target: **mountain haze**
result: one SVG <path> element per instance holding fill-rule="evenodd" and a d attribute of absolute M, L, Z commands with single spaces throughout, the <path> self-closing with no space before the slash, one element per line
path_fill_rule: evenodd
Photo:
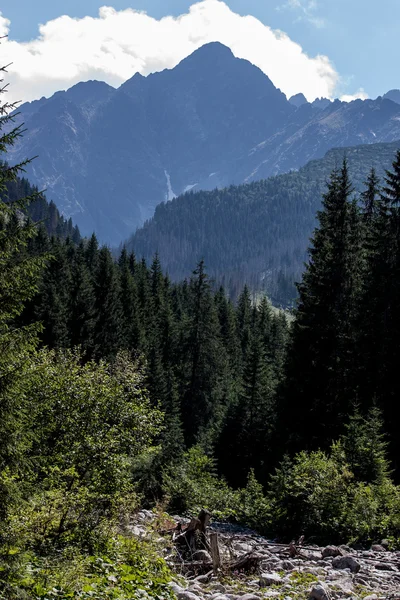
<path fill-rule="evenodd" d="M 175 67 L 146 77 L 136 74 L 117 90 L 102 82 L 91 81 L 78 84 L 66 92 L 59 92 L 50 98 L 22 105 L 19 118 L 24 121 L 27 131 L 22 141 L 13 148 L 10 158 L 16 160 L 33 155 L 41 157 L 28 170 L 29 179 L 40 188 L 46 188 L 49 198 L 54 200 L 63 214 L 74 219 L 84 235 L 94 230 L 102 241 L 117 245 L 153 214 L 157 204 L 190 190 L 208 190 L 253 181 L 300 167 L 310 160 L 321 157 L 332 147 L 379 142 L 390 142 L 400 138 L 400 105 L 388 98 L 348 103 L 323 99 L 308 104 L 301 96 L 289 101 L 261 70 L 246 60 L 235 58 L 229 48 L 215 42 L 203 46 Z"/>

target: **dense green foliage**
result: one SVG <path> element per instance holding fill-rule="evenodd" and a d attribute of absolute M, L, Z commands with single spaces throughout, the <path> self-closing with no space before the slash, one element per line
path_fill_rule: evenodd
<path fill-rule="evenodd" d="M 312 161 L 298 171 L 239 186 L 231 186 L 222 190 L 191 192 L 158 206 L 153 217 L 131 237 L 127 245 L 129 249 L 149 260 L 157 250 L 164 266 L 173 280 L 179 280 L 187 276 L 198 261 L 204 259 L 211 277 L 224 286 L 230 296 L 236 300 L 245 283 L 253 290 L 266 292 L 275 305 L 293 306 L 297 293 L 293 282 L 300 280 L 307 255 L 308 240 L 315 225 L 315 214 L 320 209 L 322 197 L 329 174 L 346 156 L 353 185 L 357 190 L 361 190 L 370 168 L 375 167 L 379 177 L 384 176 L 385 168 L 389 168 L 399 142 L 330 150 L 323 159 Z"/>
<path fill-rule="evenodd" d="M 71 218 L 67 220 L 61 215 L 53 201 L 48 202 L 43 194 L 38 191 L 37 187 L 31 185 L 26 178 L 17 176 L 11 180 L 4 181 L 4 186 L 0 192 L 0 200 L 13 203 L 21 198 L 29 198 L 30 202 L 25 205 L 22 210 L 36 223 L 40 222 L 48 234 L 63 238 L 71 237 L 77 244 L 81 238 L 78 227 L 73 225 Z M 4 164 L 1 168 L 8 168 Z"/>

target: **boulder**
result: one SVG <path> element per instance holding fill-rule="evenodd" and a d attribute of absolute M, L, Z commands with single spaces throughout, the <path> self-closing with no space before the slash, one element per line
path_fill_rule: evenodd
<path fill-rule="evenodd" d="M 360 564 L 351 556 L 336 556 L 332 562 L 332 566 L 336 569 L 349 569 L 353 573 L 358 573 L 360 570 Z"/>
<path fill-rule="evenodd" d="M 387 549 L 383 546 L 379 544 L 375 544 L 371 546 L 371 550 L 374 552 L 385 552 L 386 550 Z"/>
<path fill-rule="evenodd" d="M 263 573 L 260 578 L 259 582 L 259 586 L 262 587 L 268 587 L 272 585 L 277 584 L 282 582 L 282 579 L 279 574 L 275 573 Z"/>
<path fill-rule="evenodd" d="M 309 599 L 312 600 L 331 600 L 331 596 L 328 590 L 321 584 L 316 584 L 312 589 L 309 595 Z"/>
<path fill-rule="evenodd" d="M 335 557 L 344 555 L 343 554 L 343 552 L 338 547 L 334 546 L 326 546 L 322 551 L 322 558 Z"/>
<path fill-rule="evenodd" d="M 189 591 L 185 591 L 185 590 L 176 594 L 178 599 L 179 600 L 198 600 L 199 596 Z"/>
<path fill-rule="evenodd" d="M 193 555 L 193 560 L 197 561 L 201 561 L 207 563 L 211 563 L 212 561 L 210 554 L 205 550 L 197 550 Z"/>

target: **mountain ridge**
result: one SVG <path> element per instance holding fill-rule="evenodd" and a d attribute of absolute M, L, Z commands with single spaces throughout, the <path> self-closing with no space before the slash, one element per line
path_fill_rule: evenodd
<path fill-rule="evenodd" d="M 260 179 L 301 167 L 310 160 L 321 157 L 332 147 L 378 142 L 390 142 L 400 138 L 400 106 L 388 98 L 347 103 L 323 99 L 295 107 L 260 69 L 248 61 L 235 57 L 230 49 L 218 42 L 213 42 L 198 49 L 175 67 L 143 77 L 137 73 L 117 89 L 100 82 L 82 82 L 65 91 L 20 107 L 20 120 L 24 120 L 27 131 L 23 140 L 12 149 L 11 159 L 17 161 L 30 155 L 40 155 L 40 161 L 28 169 L 27 176 L 38 188 L 47 188 L 47 194 L 67 217 L 71 216 L 86 236 L 95 231 L 102 242 L 117 245 L 153 215 L 157 204 L 191 189 L 210 190 Z"/>

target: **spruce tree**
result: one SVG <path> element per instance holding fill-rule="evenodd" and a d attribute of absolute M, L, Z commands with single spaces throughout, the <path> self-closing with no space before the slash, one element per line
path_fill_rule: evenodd
<path fill-rule="evenodd" d="M 96 358 L 111 358 L 115 357 L 118 351 L 122 346 L 122 309 L 120 299 L 119 278 L 118 280 L 117 268 L 114 263 L 110 252 L 107 247 L 102 247 L 99 252 L 94 277 L 95 307 L 96 320 L 95 324 L 93 337 L 94 341 L 94 351 L 93 353 Z"/>
<path fill-rule="evenodd" d="M 208 277 L 205 271 L 204 263 L 202 260 L 194 272 L 188 289 L 189 311 L 189 320 L 183 331 L 181 350 L 183 372 L 182 377 L 183 420 L 187 445 L 192 444 L 203 436 L 208 436 L 213 419 L 219 421 L 220 417 L 219 411 L 223 408 L 224 399 L 223 382 L 226 367 L 224 350 L 219 337 L 219 325 Z"/>
<path fill-rule="evenodd" d="M 356 242 L 358 238 L 353 229 L 357 224 L 354 213 L 355 208 L 350 201 L 352 189 L 345 160 L 341 169 L 332 173 L 323 201 L 323 208 L 318 215 L 319 225 L 313 236 L 309 262 L 306 266 L 302 281 L 298 286 L 299 300 L 295 315 L 287 369 L 287 379 L 282 391 L 279 409 L 281 426 L 285 428 L 292 449 L 324 447 L 328 448 L 333 440 L 340 434 L 344 417 L 347 413 L 349 397 L 353 398 L 354 390 L 350 389 L 349 377 L 352 367 L 350 359 L 354 345 L 352 322 L 354 311 L 354 295 L 359 284 L 357 277 L 360 250 Z"/>
<path fill-rule="evenodd" d="M 23 310 L 25 303 L 31 299 L 37 291 L 39 278 L 45 262 L 44 257 L 37 253 L 32 256 L 26 251 L 37 232 L 37 226 L 22 216 L 30 202 L 37 196 L 21 197 L 11 202 L 7 198 L 7 185 L 17 181 L 17 176 L 23 171 L 29 160 L 13 166 L 6 165 L 7 152 L 22 135 L 22 126 L 14 126 L 16 105 L 3 100 L 2 94 L 7 90 L 0 85 L 0 519 L 5 518 L 13 499 L 13 493 L 21 476 L 24 463 L 24 451 L 29 442 L 29 431 L 27 427 L 30 412 L 29 397 L 24 393 L 23 382 L 23 373 L 28 365 L 31 354 L 37 345 L 40 326 L 36 324 L 21 326 L 17 321 Z M 0 77 L 6 72 L 6 67 L 0 67 Z"/>

